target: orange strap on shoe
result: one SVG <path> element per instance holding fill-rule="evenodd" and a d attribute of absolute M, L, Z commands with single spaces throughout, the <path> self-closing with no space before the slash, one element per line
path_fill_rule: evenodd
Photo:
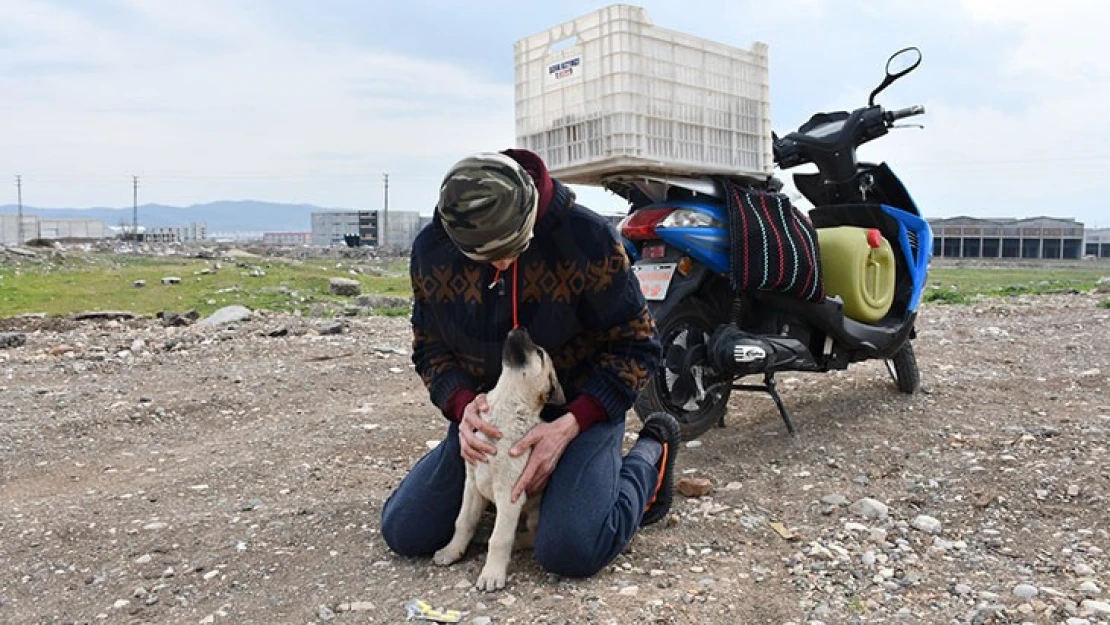
<path fill-rule="evenodd" d="M 662 487 L 666 470 L 667 457 L 669 452 L 669 444 L 664 442 L 662 446 L 663 451 L 659 465 L 660 469 L 656 486 L 651 498 L 645 507 L 645 513 L 654 504 Z"/>

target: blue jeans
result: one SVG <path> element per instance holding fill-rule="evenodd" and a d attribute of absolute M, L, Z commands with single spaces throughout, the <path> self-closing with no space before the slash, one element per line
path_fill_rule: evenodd
<path fill-rule="evenodd" d="M 601 570 L 623 550 L 639 527 L 644 510 L 658 481 L 658 469 L 639 457 L 621 457 L 624 419 L 616 422 L 597 423 L 571 441 L 550 477 L 543 494 L 534 550 L 535 559 L 546 571 L 567 577 L 589 577 Z M 457 424 L 451 423 L 445 440 L 419 460 L 382 507 L 381 535 L 390 549 L 402 556 L 430 556 L 450 541 L 461 502 L 465 476 L 465 463 L 460 454 Z"/>

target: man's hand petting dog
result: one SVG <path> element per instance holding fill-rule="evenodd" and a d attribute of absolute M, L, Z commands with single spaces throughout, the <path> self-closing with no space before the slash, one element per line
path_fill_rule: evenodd
<path fill-rule="evenodd" d="M 511 457 L 517 457 L 526 452 L 528 448 L 532 448 L 532 453 L 525 469 L 514 486 L 510 500 L 515 503 L 523 492 L 531 496 L 543 489 L 570 441 L 579 433 L 579 426 L 572 413 L 568 412 L 558 419 L 533 426 L 526 435 L 516 442 L 510 451 Z"/>
<path fill-rule="evenodd" d="M 461 454 L 466 462 L 473 465 L 479 462 L 488 462 L 487 455 L 496 455 L 495 447 L 476 436 L 476 432 L 482 432 L 492 440 L 500 440 L 501 434 L 497 428 L 482 419 L 480 415 L 488 413 L 490 409 L 486 394 L 479 394 L 465 407 L 460 424 L 459 431 Z"/>

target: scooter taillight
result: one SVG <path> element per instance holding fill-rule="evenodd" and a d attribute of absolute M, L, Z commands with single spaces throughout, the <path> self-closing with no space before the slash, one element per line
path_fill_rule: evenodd
<path fill-rule="evenodd" d="M 651 208 L 638 210 L 624 218 L 619 225 L 620 232 L 630 240 L 648 240 L 658 238 L 655 229 L 657 224 L 672 213 L 676 209 L 667 207 L 665 208 Z"/>

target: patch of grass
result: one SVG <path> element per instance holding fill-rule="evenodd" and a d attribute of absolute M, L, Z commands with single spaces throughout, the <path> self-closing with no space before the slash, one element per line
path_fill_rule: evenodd
<path fill-rule="evenodd" d="M 865 615 L 868 611 L 866 605 L 860 597 L 853 595 L 848 599 L 846 608 L 849 613 L 856 615 Z"/>
<path fill-rule="evenodd" d="M 956 304 L 961 304 L 969 302 L 968 296 L 950 288 L 942 290 L 927 290 L 923 297 L 923 301 L 929 303 Z"/>
<path fill-rule="evenodd" d="M 63 315 L 92 310 L 122 310 L 151 315 L 160 311 L 181 312 L 193 309 L 204 315 L 224 306 L 239 304 L 250 308 L 289 312 L 319 307 L 324 315 L 352 300 L 329 294 L 329 279 L 336 276 L 359 280 L 363 293 L 411 297 L 407 260 L 399 259 L 372 265 L 357 259 L 321 259 L 299 260 L 260 257 L 221 261 L 182 257 L 148 257 L 89 253 L 68 255 L 64 260 L 52 260 L 42 264 L 0 265 L 0 318 L 31 312 Z M 992 297 L 1090 291 L 1107 272 L 1106 267 L 1073 268 L 1055 267 L 957 267 L 941 265 L 932 267 L 923 302 L 939 304 L 967 304 L 982 296 Z M 410 307 L 375 309 L 377 315 L 403 317 L 411 313 Z M 169 275 L 181 278 L 181 284 L 167 286 L 160 281 Z M 147 283 L 141 289 L 132 286 L 137 279 Z"/>
<path fill-rule="evenodd" d="M 1041 295 L 1091 290 L 1106 272 L 1105 268 L 1023 268 L 945 267 L 931 267 L 924 301 L 951 304 L 967 303 L 979 296 L 996 296 Z"/>
<path fill-rule="evenodd" d="M 1110 309 L 1110 299 L 1105 299 L 1107 300 L 1103 300 L 1097 305 L 1101 308 L 1106 309 Z"/>
<path fill-rule="evenodd" d="M 390 317 L 409 317 L 412 313 L 412 307 L 387 307 L 376 309 L 374 311 L 376 315 Z"/>
<path fill-rule="evenodd" d="M 124 256 L 91 255 L 52 265 L 0 266 L 0 318 L 29 312 L 62 315 L 93 310 L 125 310 L 140 314 L 154 314 L 160 311 L 182 312 L 193 309 L 205 315 L 223 306 L 238 304 L 249 308 L 289 312 L 321 304 L 341 304 L 352 300 L 329 294 L 329 278 L 336 277 L 353 278 L 362 284 L 362 292 L 408 297 L 412 294 L 406 265 L 400 262 L 400 271 L 388 267 L 372 275 L 359 263 L 329 259 L 298 261 L 270 258 L 245 258 L 234 262 L 178 257 L 145 258 Z M 162 284 L 163 277 L 179 277 L 180 284 Z M 145 287 L 132 286 L 138 280 L 145 280 Z M 351 268 L 363 268 L 363 273 L 351 272 Z"/>

